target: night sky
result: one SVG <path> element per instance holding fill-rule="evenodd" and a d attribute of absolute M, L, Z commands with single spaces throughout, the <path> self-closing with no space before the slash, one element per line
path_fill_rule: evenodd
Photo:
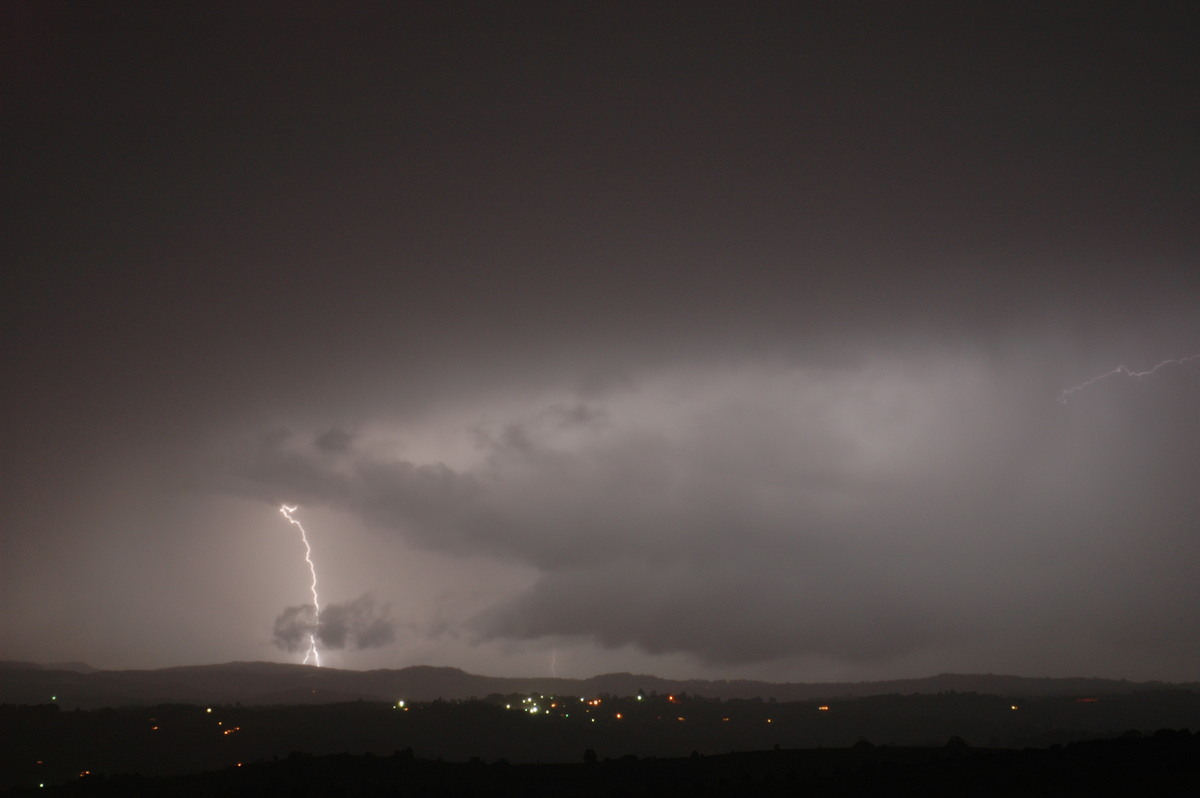
<path fill-rule="evenodd" d="M 1194 3 L 618 3 L 10 2 L 0 9 L 3 320 L 0 511 L 0 658 L 137 668 L 243 660 L 302 661 L 308 634 L 317 634 L 323 664 L 357 669 L 433 664 L 498 675 L 584 676 L 622 670 L 678 677 L 851 680 L 968 672 L 1200 680 L 1200 357 L 1200 269 L 1200 13 Z M 322 625 L 313 628 L 304 544 L 278 508 L 298 504 L 319 579 Z"/>

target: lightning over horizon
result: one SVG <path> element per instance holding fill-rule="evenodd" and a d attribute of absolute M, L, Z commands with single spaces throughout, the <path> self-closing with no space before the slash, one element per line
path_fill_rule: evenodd
<path fill-rule="evenodd" d="M 302 664 L 308 664 L 311 658 L 316 667 L 320 667 L 320 659 L 316 641 L 316 629 L 320 619 L 320 607 L 317 589 L 317 576 L 314 563 L 312 559 L 312 551 L 304 527 L 292 515 L 299 507 L 283 504 L 280 509 L 281 514 L 292 524 L 299 529 L 301 538 L 306 550 L 305 559 L 309 567 L 312 579 L 310 588 L 313 600 L 314 616 L 314 629 L 309 634 L 309 646 Z"/>
<path fill-rule="evenodd" d="M 1059 403 L 1065 405 L 1069 402 L 1072 395 L 1085 389 L 1097 382 L 1118 374 L 1122 374 L 1128 377 L 1142 378 L 1153 374 L 1163 367 L 1169 365 L 1181 365 L 1200 358 L 1200 352 L 1180 358 L 1172 358 L 1164 360 L 1149 369 L 1142 371 L 1133 371 L 1122 364 L 1111 370 L 1091 378 L 1074 386 L 1061 390 L 1058 400 Z"/>

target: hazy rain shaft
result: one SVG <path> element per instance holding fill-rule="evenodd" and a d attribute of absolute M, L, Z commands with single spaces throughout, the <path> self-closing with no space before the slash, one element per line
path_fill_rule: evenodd
<path fill-rule="evenodd" d="M 30 4 L 2 25 L 6 278 L 0 599 L 3 658 L 129 668 L 297 657 L 308 634 L 338 668 L 450 665 L 497 675 L 626 671 L 715 678 L 860 679 L 961 672 L 1199 680 L 1200 458 L 1200 157 L 1195 146 L 1200 20 L 1192 9 L 995 7 L 653 4 L 529 9 L 254 7 L 219 2 L 200 10 L 139 3 L 79 14 Z M 278 518 L 280 503 L 301 505 L 321 580 L 319 620 L 295 532 Z"/>

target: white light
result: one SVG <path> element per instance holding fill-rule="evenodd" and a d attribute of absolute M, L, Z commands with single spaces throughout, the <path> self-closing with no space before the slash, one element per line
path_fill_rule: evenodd
<path fill-rule="evenodd" d="M 299 529 L 302 541 L 306 549 L 305 559 L 309 567 L 312 578 L 311 591 L 313 597 L 314 615 L 314 622 L 319 623 L 320 610 L 317 589 L 317 577 L 314 564 L 311 558 L 311 549 L 303 526 L 290 515 L 299 507 L 294 505 L 290 507 L 285 504 L 281 506 L 281 512 L 289 522 Z M 320 668 L 320 661 L 316 643 L 314 630 L 309 636 L 310 646 L 302 663 L 307 665 L 311 657 L 316 666 Z"/>

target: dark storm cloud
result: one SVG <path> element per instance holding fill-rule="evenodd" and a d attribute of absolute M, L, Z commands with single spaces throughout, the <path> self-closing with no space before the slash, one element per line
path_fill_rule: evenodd
<path fill-rule="evenodd" d="M 341 429 L 334 427 L 316 436 L 314 443 L 319 450 L 332 454 L 342 454 L 348 452 L 354 440 L 353 434 Z"/>
<path fill-rule="evenodd" d="M 1091 647 L 1075 663 L 1120 663 L 1122 646 L 1195 675 L 1198 592 L 1196 362 L 1143 379 L 1107 378 L 1058 405 L 1059 392 L 1126 363 L 1134 370 L 1200 351 L 1200 152 L 1195 145 L 1200 66 L 1195 9 L 1159 5 L 907 4 L 575 4 L 520 11 L 397 4 L 342 7 L 205 3 L 203 9 L 136 2 L 78 12 L 52 4 L 26 4 L 0 27 L 4 105 L 4 349 L 1 607 L 24 607 L 33 594 L 87 602 L 77 583 L 97 572 L 85 556 L 68 568 L 43 554 L 95 545 L 104 555 L 188 562 L 168 504 L 184 491 L 333 508 L 434 553 L 438 580 L 457 586 L 470 559 L 515 563 L 532 574 L 470 623 L 450 612 L 445 622 L 488 643 L 574 637 L 728 664 L 811 654 L 864 662 L 993 642 L 1020 669 L 1071 629 Z M 110 626 L 78 624 L 127 665 L 175 650 L 158 644 L 123 645 L 123 611 L 111 611 Z M 353 601 L 328 608 L 330 644 L 387 637 Z M 31 659 L 72 610 L 48 618 L 9 615 Z M 275 639 L 285 650 L 302 646 L 313 621 L 297 606 L 279 615 Z M 182 581 L 162 616 L 205 605 Z"/>
<path fill-rule="evenodd" d="M 292 653 L 306 649 L 310 643 L 309 636 L 316 632 L 316 626 L 315 613 L 313 605 L 297 605 L 286 608 L 275 620 L 273 630 L 273 641 L 278 648 Z"/>
<path fill-rule="evenodd" d="M 387 608 L 378 608 L 372 594 L 367 593 L 349 602 L 331 604 L 322 609 L 317 632 L 318 640 L 322 647 L 336 649 L 350 647 L 361 649 L 382 646 L 393 642 L 395 635 L 394 623 L 389 616 Z"/>
<path fill-rule="evenodd" d="M 883 661 L 964 635 L 948 606 L 938 606 L 929 595 L 915 598 L 898 573 L 879 570 L 877 561 L 861 565 L 845 557 L 775 558 L 753 555 L 731 555 L 717 562 L 647 562 L 634 559 L 586 568 L 553 571 L 515 601 L 492 608 L 474 621 L 474 628 L 484 639 L 589 636 L 608 647 L 632 644 L 650 653 L 689 652 L 708 664 L 729 665 L 806 654 L 826 655 L 846 661 Z"/>
<path fill-rule="evenodd" d="M 482 640 L 578 635 L 613 647 L 630 644 L 652 653 L 687 652 L 709 663 L 738 663 L 817 654 L 858 662 L 885 661 L 927 648 L 987 639 L 1016 614 L 1032 617 L 1027 630 L 1052 622 L 1088 623 L 1100 637 L 1117 635 L 1104 594 L 1135 589 L 1137 579 L 1119 568 L 1130 550 L 1146 552 L 1143 568 L 1178 569 L 1165 553 L 1200 510 L 1192 486 L 1200 471 L 1200 430 L 1187 398 L 1197 387 L 1194 373 L 1087 397 L 1069 408 L 1057 403 L 1058 388 L 1019 368 L 940 350 L 918 357 L 900 354 L 852 369 L 798 369 L 777 365 L 696 371 L 665 389 L 650 375 L 639 389 L 570 414 L 588 422 L 564 426 L 560 402 L 473 433 L 477 459 L 458 466 L 367 456 L 334 465 L 285 447 L 261 450 L 255 460 L 235 465 L 246 493 L 279 492 L 352 512 L 425 548 L 465 555 L 487 552 L 531 565 L 542 574 L 529 591 L 486 612 L 471 624 Z M 1197 591 L 1176 582 L 1138 610 L 1151 614 L 1171 606 L 1174 625 L 1197 619 L 1180 601 Z M 1189 546 L 1179 552 L 1190 563 L 1197 553 Z"/>
<path fill-rule="evenodd" d="M 387 608 L 379 608 L 372 594 L 367 593 L 351 601 L 330 604 L 322 608 L 318 618 L 312 605 L 299 605 L 286 608 L 274 621 L 273 640 L 277 647 L 291 653 L 306 650 L 310 644 L 310 635 L 315 635 L 319 649 L 340 650 L 350 648 L 360 650 L 388 645 L 395 640 L 395 623 L 389 616 Z"/>

